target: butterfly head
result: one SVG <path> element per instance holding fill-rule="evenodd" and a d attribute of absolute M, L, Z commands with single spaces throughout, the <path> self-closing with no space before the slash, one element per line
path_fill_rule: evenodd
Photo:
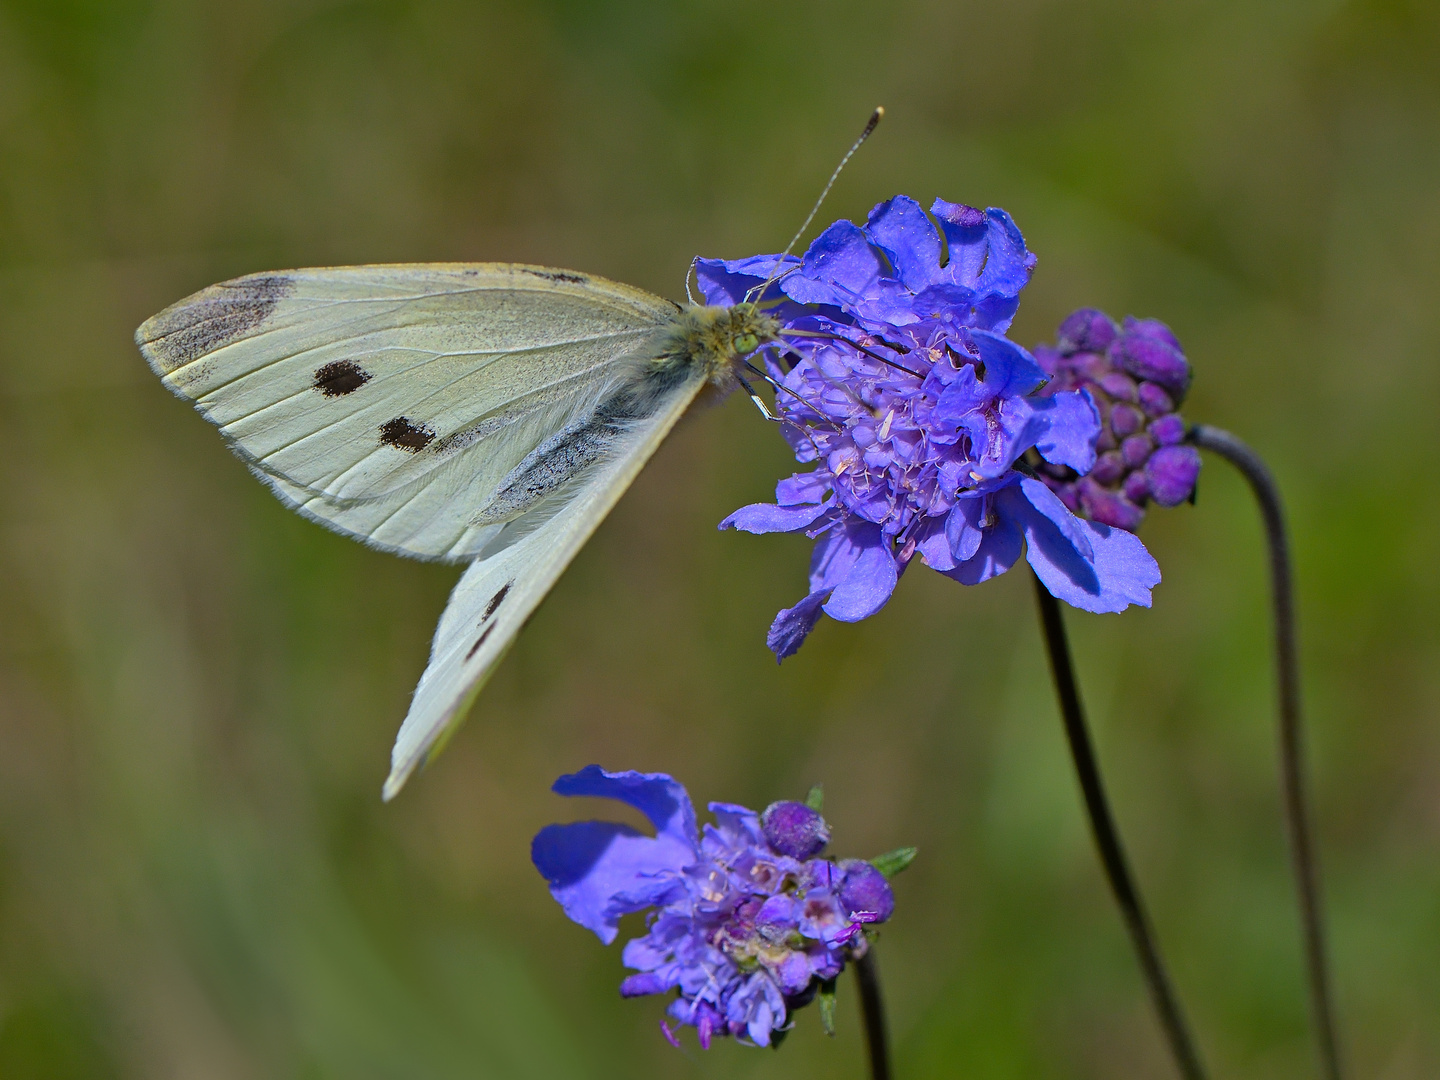
<path fill-rule="evenodd" d="M 659 362 L 689 369 L 701 369 L 708 380 L 726 389 L 735 386 L 735 370 L 752 354 L 765 345 L 779 340 L 780 323 L 755 304 L 742 303 L 731 306 L 694 306 L 686 308 L 675 326 L 673 343 Z"/>
<path fill-rule="evenodd" d="M 733 363 L 741 360 L 753 353 L 763 345 L 778 340 L 780 326 L 777 320 L 760 310 L 756 304 L 743 303 L 724 310 L 725 315 L 718 324 L 723 336 L 728 335 L 728 354 L 726 359 Z"/>

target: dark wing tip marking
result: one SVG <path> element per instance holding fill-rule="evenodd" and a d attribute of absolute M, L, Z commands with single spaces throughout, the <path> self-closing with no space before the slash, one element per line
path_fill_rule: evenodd
<path fill-rule="evenodd" d="M 371 379 L 371 375 L 350 360 L 341 360 L 327 363 L 314 372 L 314 388 L 327 397 L 343 396 L 356 391 Z"/>
<path fill-rule="evenodd" d="M 436 436 L 435 430 L 427 425 L 416 424 L 404 416 L 400 416 L 386 422 L 380 429 L 380 442 L 411 453 L 417 453 L 424 449 Z"/>
<path fill-rule="evenodd" d="M 465 656 L 466 661 L 472 659 L 482 646 L 495 627 L 495 624 L 491 624 L 482 632 L 480 636 L 467 652 Z"/>
<path fill-rule="evenodd" d="M 568 272 L 527 269 L 522 272 L 550 281 L 577 284 L 586 284 L 588 280 L 585 276 Z"/>
<path fill-rule="evenodd" d="M 295 283 L 286 275 L 267 274 L 236 279 L 212 286 L 157 315 L 142 327 L 141 347 L 166 374 L 240 337 L 263 324 L 280 301 L 293 292 Z"/>
<path fill-rule="evenodd" d="M 504 585 L 491 599 L 488 603 L 482 615 L 482 621 L 487 620 L 494 614 L 510 590 L 514 583 L 513 581 Z"/>

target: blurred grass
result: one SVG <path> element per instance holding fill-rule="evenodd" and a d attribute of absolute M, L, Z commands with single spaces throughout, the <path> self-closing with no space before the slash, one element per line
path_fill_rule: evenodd
<path fill-rule="evenodd" d="M 528 863 L 528 838 L 547 821 L 591 813 L 547 794 L 553 776 L 590 762 L 674 772 L 701 801 L 797 797 L 820 778 L 842 854 L 921 846 L 880 949 L 903 1077 L 1169 1077 L 1169 1069 L 1080 817 L 1022 573 L 969 591 L 917 569 L 882 615 L 857 626 L 827 625 L 781 670 L 762 648 L 765 625 L 803 589 L 804 543 L 715 533 L 713 524 L 792 466 L 743 400 L 698 414 L 678 431 L 535 618 L 446 756 L 388 808 L 377 800 L 391 742 L 455 571 L 377 555 L 290 516 L 146 370 L 129 337 L 142 318 L 208 282 L 264 268 L 394 260 L 505 259 L 578 267 L 676 296 L 692 254 L 742 255 L 783 244 L 868 109 L 883 102 L 889 119 L 837 186 L 826 214 L 856 217 L 894 191 L 1006 206 L 1041 259 L 1014 332 L 1031 344 L 1082 303 L 1167 319 L 1199 371 L 1187 415 L 1235 429 L 1270 457 L 1287 490 L 1296 536 L 1314 770 L 1346 1042 L 1358 1078 L 1440 1075 L 1440 646 L 1436 459 L 1440 457 L 1440 14 L 1424 0 L 938 3 L 461 2 L 457 0 L 0 0 L 0 982 L 0 1078 L 860 1077 L 859 1032 L 848 1002 L 834 1042 L 805 1013 L 784 1051 L 670 1049 L 657 1035 L 658 1003 L 619 1001 L 620 956 L 564 920 Z M 1070 619 L 1108 779 L 1175 974 L 1217 1078 L 1313 1076 L 1275 779 L 1263 577 L 1256 517 L 1238 480 L 1210 464 L 1197 508 L 1152 515 L 1144 534 L 1167 574 L 1152 611 Z"/>

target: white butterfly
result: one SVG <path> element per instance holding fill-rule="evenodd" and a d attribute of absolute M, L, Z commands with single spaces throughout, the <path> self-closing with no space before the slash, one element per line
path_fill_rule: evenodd
<path fill-rule="evenodd" d="M 241 277 L 203 290 L 146 321 L 135 334 L 140 350 L 167 386 L 218 426 L 232 449 L 286 503 L 307 517 L 381 549 L 425 559 L 471 562 L 452 594 L 436 630 L 429 659 L 395 743 L 383 797 L 393 798 L 419 763 L 438 751 L 524 623 L 703 386 L 733 384 L 737 362 L 778 335 L 778 324 L 754 305 L 684 307 L 626 285 L 572 272 L 515 264 L 429 264 L 298 270 Z"/>

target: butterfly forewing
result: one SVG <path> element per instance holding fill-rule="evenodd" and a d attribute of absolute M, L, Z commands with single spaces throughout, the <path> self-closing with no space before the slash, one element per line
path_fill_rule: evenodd
<path fill-rule="evenodd" d="M 309 516 L 385 548 L 418 557 L 471 558 L 494 537 L 495 527 L 474 528 L 468 519 L 513 467 L 544 438 L 584 414 L 652 352 L 678 309 L 668 301 L 620 284 L 564 271 L 510 264 L 342 267 L 256 275 L 208 288 L 147 321 L 136 334 L 142 350 L 164 382 L 218 425 L 238 454 L 288 502 Z"/>

